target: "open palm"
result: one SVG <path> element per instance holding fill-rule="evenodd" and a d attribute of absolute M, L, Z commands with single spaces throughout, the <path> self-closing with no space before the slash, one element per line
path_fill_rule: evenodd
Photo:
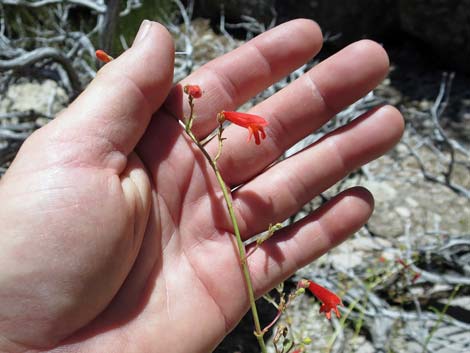
<path fill-rule="evenodd" d="M 53 122 L 31 135 L 0 183 L 0 225 L 3 233 L 0 239 L 0 352 L 50 351 L 67 352 L 210 352 L 247 311 L 248 301 L 230 223 L 218 185 L 210 167 L 173 117 L 182 117 L 187 109 L 180 85 L 171 88 L 174 48 L 169 34 L 159 24 L 145 22 L 132 48 L 103 68 L 87 90 Z M 298 154 L 280 163 L 271 165 L 290 146 L 325 123 L 333 115 L 375 87 L 387 73 L 388 59 L 381 47 L 367 40 L 351 45 L 319 65 L 280 92 L 251 109 L 268 120 L 267 137 L 260 146 L 246 142 L 247 131 L 235 126 L 227 127 L 223 152 L 218 164 L 226 183 L 233 189 L 233 201 L 245 240 L 267 228 L 268 224 L 286 219 L 313 197 L 357 167 L 383 154 L 399 140 L 403 127 L 401 115 L 392 107 L 383 107 L 370 112 Z M 311 58 L 321 47 L 321 33 L 313 21 L 295 20 L 268 31 L 238 49 L 205 65 L 182 82 L 201 85 L 205 94 L 196 103 L 195 133 L 202 139 L 216 127 L 216 112 L 233 109 Z M 363 188 L 352 188 L 301 221 L 280 231 L 248 259 L 256 293 L 260 295 L 297 270 L 341 242 L 367 220 L 373 208 L 372 196 Z M 216 154 L 216 140 L 206 145 L 210 153 Z"/>

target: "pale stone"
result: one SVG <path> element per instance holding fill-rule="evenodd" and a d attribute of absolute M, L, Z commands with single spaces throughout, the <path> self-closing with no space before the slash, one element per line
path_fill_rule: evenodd
<path fill-rule="evenodd" d="M 399 206 L 395 208 L 395 210 L 401 217 L 408 218 L 411 216 L 411 212 L 408 208 Z"/>

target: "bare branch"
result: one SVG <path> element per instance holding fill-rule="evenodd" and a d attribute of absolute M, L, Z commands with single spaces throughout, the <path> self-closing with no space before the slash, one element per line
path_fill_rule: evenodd
<path fill-rule="evenodd" d="M 30 134 L 31 133 L 19 132 L 14 132 L 14 131 L 2 128 L 0 128 L 0 138 L 9 139 L 9 140 L 24 141 Z"/>
<path fill-rule="evenodd" d="M 85 0 L 41 0 L 37 1 L 19 0 L 2 0 L 1 3 L 8 5 L 13 5 L 37 8 L 49 5 L 67 3 L 83 6 L 91 9 L 99 13 L 105 13 L 107 7 L 103 4 L 101 4 L 97 1 Z"/>
<path fill-rule="evenodd" d="M 0 122 L 2 122 L 2 120 L 6 120 L 11 119 L 9 120 L 17 119 L 21 119 L 30 118 L 28 119 L 39 117 L 43 117 L 48 119 L 52 119 L 52 116 L 46 115 L 36 111 L 32 110 L 27 110 L 29 111 L 19 111 L 4 113 L 0 113 Z"/>
<path fill-rule="evenodd" d="M 112 53 L 113 42 L 115 35 L 116 28 L 119 16 L 120 6 L 120 0 L 106 0 L 106 10 L 103 21 L 103 24 L 100 28 L 100 45 L 101 49 L 109 53 Z"/>
<path fill-rule="evenodd" d="M 10 70 L 12 69 L 16 70 L 22 68 L 27 67 L 43 60 L 52 60 L 57 62 L 62 65 L 66 72 L 73 90 L 73 94 L 80 92 L 82 88 L 79 79 L 71 62 L 60 50 L 53 48 L 39 48 L 13 59 L 7 60 L 0 60 L 0 71 Z"/>

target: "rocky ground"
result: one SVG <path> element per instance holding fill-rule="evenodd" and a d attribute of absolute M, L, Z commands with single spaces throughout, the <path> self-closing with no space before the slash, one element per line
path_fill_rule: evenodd
<path fill-rule="evenodd" d="M 392 68 L 390 75 L 378 89 L 337 117 L 337 123 L 347 122 L 370 106 L 386 101 L 398 106 L 406 117 L 407 127 L 401 143 L 385 156 L 360 169 L 313 201 L 290 220 L 298 219 L 339 191 L 354 185 L 364 185 L 375 195 L 376 209 L 368 224 L 338 248 L 302 270 L 284 285 L 289 290 L 300 276 L 311 278 L 339 293 L 345 304 L 342 319 L 329 321 L 318 314 L 319 304 L 306 294 L 293 303 L 280 323 L 289 327 L 289 338 L 297 343 L 309 336 L 312 340 L 307 352 L 459 352 L 470 351 L 470 170 L 470 77 L 456 71 L 451 86 L 444 75 L 445 68 L 434 65 L 425 48 L 420 48 L 406 39 L 399 43 L 384 44 L 391 56 Z M 5 170 L 17 147 L 31 131 L 47 122 L 68 102 L 64 91 L 52 80 L 37 82 L 20 80 L 3 93 L 0 102 L 0 167 Z M 214 33 L 205 21 L 194 21 L 193 26 L 195 32 L 189 36 L 193 53 L 190 63 L 186 57 L 178 57 L 175 77 L 179 78 L 211 58 L 239 45 L 241 41 Z M 256 352 L 256 341 L 253 337 L 249 314 L 217 349 L 217 353 Z M 181 28 L 174 27 L 180 51 L 189 49 Z M 268 322 L 275 314 L 273 307 L 260 301 L 264 319 Z M 286 79 L 257 97 L 255 101 L 273 93 L 287 83 Z M 328 126 L 309 139 L 313 141 L 332 126 Z M 442 103 L 438 104 L 440 88 L 443 93 Z M 11 118 L 12 112 L 26 112 Z M 433 117 L 433 107 L 446 109 L 437 109 Z M 27 115 L 30 110 L 37 113 Z"/>

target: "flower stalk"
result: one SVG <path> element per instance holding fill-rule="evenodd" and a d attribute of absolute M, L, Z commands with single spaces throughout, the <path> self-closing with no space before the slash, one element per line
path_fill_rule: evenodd
<path fill-rule="evenodd" d="M 194 99 L 198 98 L 188 93 L 190 109 L 190 114 L 185 123 L 185 130 L 190 138 L 203 154 L 211 167 L 212 168 L 222 192 L 232 224 L 238 250 L 239 254 L 240 263 L 246 285 L 247 293 L 253 318 L 255 329 L 254 334 L 258 341 L 262 353 L 267 353 L 267 349 L 264 340 L 265 331 L 262 330 L 260 323 L 253 286 L 249 269 L 246 259 L 246 251 L 241 236 L 232 201 L 231 194 L 217 166 L 217 161 L 220 157 L 224 138 L 222 136 L 223 130 L 223 121 L 219 121 L 218 139 L 219 143 L 219 148 L 216 156 L 212 158 L 204 147 L 191 130 L 194 119 Z M 190 92 L 190 88 L 184 90 Z"/>

